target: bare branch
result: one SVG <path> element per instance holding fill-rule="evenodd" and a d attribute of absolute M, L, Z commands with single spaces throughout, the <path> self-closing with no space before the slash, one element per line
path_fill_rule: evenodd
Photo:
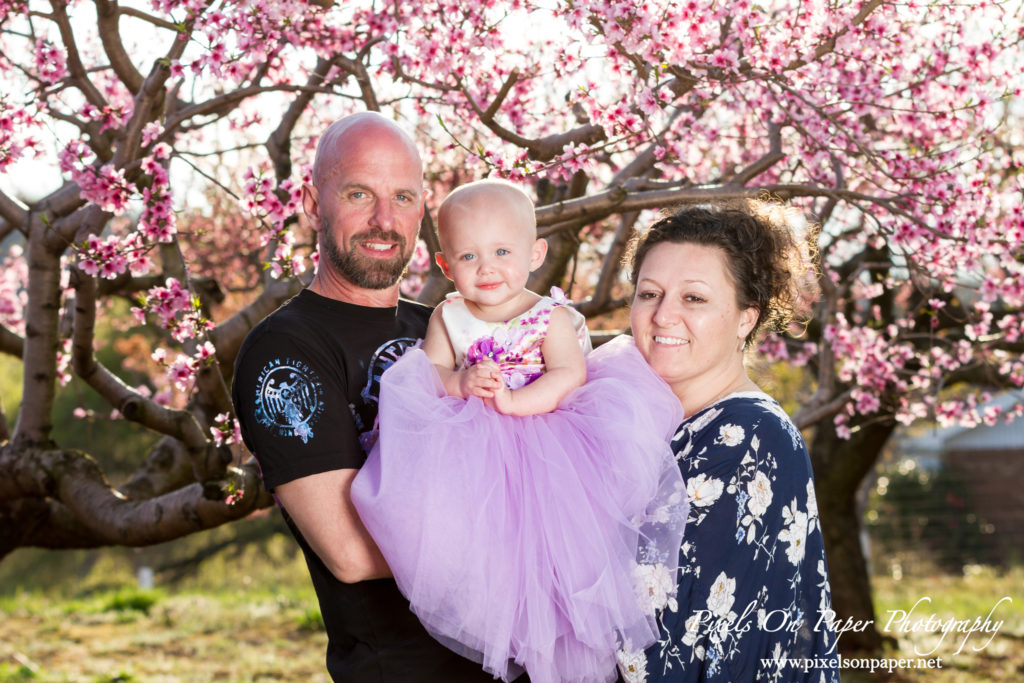
<path fill-rule="evenodd" d="M 290 141 L 295 126 L 306 110 L 315 95 L 315 91 L 311 89 L 300 93 L 292 102 L 283 115 L 277 127 L 268 139 L 266 146 L 268 153 L 274 164 L 276 177 L 281 181 L 291 176 Z M 307 84 L 312 88 L 316 83 L 322 83 L 332 66 L 330 61 L 319 59 L 315 68 L 307 80 Z"/>
<path fill-rule="evenodd" d="M 118 10 L 120 14 L 143 20 L 157 27 L 177 32 L 179 28 L 177 25 L 144 12 L 135 8 L 119 6 Z"/>
<path fill-rule="evenodd" d="M 359 87 L 362 99 L 369 111 L 381 111 L 380 103 L 373 88 L 373 84 L 364 64 L 360 61 L 352 61 L 340 55 L 333 61 L 354 76 Z M 377 42 L 384 37 L 380 37 L 370 44 Z"/>
<path fill-rule="evenodd" d="M 769 137 L 770 145 L 767 153 L 734 176 L 727 184 L 731 186 L 743 186 L 776 164 L 785 159 L 785 155 L 782 150 L 781 127 L 775 123 L 769 123 Z"/>
<path fill-rule="evenodd" d="M 0 457 L 0 470 L 8 475 L 0 486 L 0 496 L 7 498 L 52 497 L 61 502 L 76 520 L 75 526 L 85 531 L 81 538 L 83 544 L 98 545 L 143 546 L 166 541 L 236 520 L 272 503 L 272 499 L 261 486 L 258 468 L 254 462 L 230 470 L 228 474 L 244 495 L 235 505 L 224 504 L 221 482 L 195 483 L 147 501 L 128 500 L 112 489 L 94 460 L 76 451 L 37 451 L 32 458 L 18 457 L 8 448 Z"/>
<path fill-rule="evenodd" d="M 21 359 L 24 349 L 24 339 L 4 325 L 0 325 L 0 352 L 2 352 L 16 357 Z"/>
<path fill-rule="evenodd" d="M 591 145 L 606 138 L 604 128 L 593 124 L 587 124 L 561 134 L 554 134 L 538 139 L 529 139 L 511 131 L 498 124 L 494 119 L 494 115 L 518 78 L 518 72 L 514 70 L 503 84 L 498 94 L 486 111 L 476 102 L 464 85 L 461 90 L 469 105 L 479 117 L 481 122 L 493 133 L 502 140 L 526 149 L 530 158 L 541 161 L 549 161 L 562 151 L 567 144 L 584 144 Z"/>
<path fill-rule="evenodd" d="M 29 212 L 16 201 L 0 190 L 0 216 L 4 221 L 0 226 L 0 242 L 12 231 L 18 227 L 22 227 L 23 230 L 27 230 L 27 225 Z"/>
<path fill-rule="evenodd" d="M 191 118 L 205 115 L 222 114 L 232 109 L 244 99 L 267 92 L 303 92 L 307 91 L 320 92 L 327 92 L 323 89 L 304 86 L 275 85 L 273 86 L 251 86 L 228 92 L 177 111 L 165 123 L 165 130 L 172 130 Z"/>
<path fill-rule="evenodd" d="M 146 397 L 129 387 L 118 377 L 94 358 L 93 345 L 97 287 L 95 279 L 75 269 L 73 273 L 73 285 L 76 291 L 72 346 L 72 363 L 77 375 L 94 389 L 126 418 L 160 433 L 172 436 L 182 441 L 188 449 L 197 476 L 201 479 L 208 473 L 216 470 L 220 456 L 213 454 L 215 450 L 193 414 L 185 410 L 176 410 L 165 407 Z"/>
<path fill-rule="evenodd" d="M 67 3 L 59 0 L 51 0 L 50 4 L 53 10 L 51 17 L 57 25 L 67 54 L 67 67 L 75 86 L 81 91 L 88 101 L 99 109 L 103 109 L 108 103 L 101 93 L 89 79 L 79 53 L 70 21 L 66 9 Z"/>
<path fill-rule="evenodd" d="M 839 412 L 846 404 L 850 399 L 853 389 L 844 392 L 827 403 L 821 404 L 816 403 L 814 399 L 803 405 L 793 419 L 798 429 L 805 429 L 810 427 L 821 420 L 832 416 Z"/>
<path fill-rule="evenodd" d="M 98 31 L 104 50 L 114 71 L 118 77 L 133 94 L 138 93 L 142 86 L 143 78 L 130 59 L 120 39 L 118 22 L 120 13 L 116 2 L 108 0 L 96 0 Z"/>
<path fill-rule="evenodd" d="M 600 274 L 592 297 L 578 306 L 579 311 L 588 317 L 607 311 L 612 303 L 612 289 L 621 270 L 621 259 L 626 247 L 633 232 L 633 227 L 639 216 L 639 212 L 631 211 L 622 214 L 612 242 L 603 260 Z"/>
<path fill-rule="evenodd" d="M 266 286 L 257 299 L 230 318 L 216 326 L 210 333 L 210 338 L 216 349 L 218 362 L 228 367 L 233 366 L 235 358 L 243 340 L 254 325 L 279 307 L 284 301 L 298 293 L 303 286 L 302 282 L 293 278 L 288 280 L 273 280 Z"/>

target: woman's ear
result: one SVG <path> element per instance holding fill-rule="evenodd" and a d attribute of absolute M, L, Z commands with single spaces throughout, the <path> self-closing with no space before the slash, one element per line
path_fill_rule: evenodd
<path fill-rule="evenodd" d="M 548 248 L 547 240 L 539 237 L 534 243 L 531 251 L 530 270 L 531 272 L 535 270 L 544 262 Z"/>
<path fill-rule="evenodd" d="M 744 341 L 757 324 L 760 314 L 760 310 L 756 307 L 751 306 L 742 310 L 740 316 L 740 322 L 738 330 L 738 338 Z"/>
<path fill-rule="evenodd" d="M 450 271 L 449 265 L 442 252 L 435 252 L 435 262 L 441 270 L 445 277 L 450 280 L 453 280 Z"/>

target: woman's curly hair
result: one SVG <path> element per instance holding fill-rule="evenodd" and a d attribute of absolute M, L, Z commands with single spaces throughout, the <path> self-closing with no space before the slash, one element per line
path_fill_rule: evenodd
<path fill-rule="evenodd" d="M 786 210 L 776 202 L 746 201 L 741 206 L 686 206 L 659 220 L 645 233 L 636 235 L 631 241 L 622 260 L 631 270 L 631 283 L 636 286 L 642 263 L 651 249 L 661 243 L 683 244 L 687 243 L 720 248 L 725 253 L 729 274 L 736 290 L 738 307 L 742 310 L 749 307 L 756 308 L 759 312 L 756 324 L 747 337 L 747 341 L 753 340 L 762 329 L 781 331 L 794 319 L 800 295 L 800 287 L 808 264 L 786 218 Z"/>

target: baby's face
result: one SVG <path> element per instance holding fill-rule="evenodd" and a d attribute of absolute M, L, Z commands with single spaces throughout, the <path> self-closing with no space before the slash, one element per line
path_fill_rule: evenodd
<path fill-rule="evenodd" d="M 439 226 L 444 256 L 438 261 L 464 297 L 482 307 L 496 307 L 513 301 L 525 288 L 530 272 L 543 262 L 545 247 L 543 240 L 538 240 L 532 223 L 521 208 L 489 193 L 479 193 L 460 202 L 442 215 Z"/>

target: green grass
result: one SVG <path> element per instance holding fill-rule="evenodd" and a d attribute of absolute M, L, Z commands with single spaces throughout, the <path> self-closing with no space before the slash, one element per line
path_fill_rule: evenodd
<path fill-rule="evenodd" d="M 866 681 L 966 683 L 989 683 L 1024 680 L 1024 567 L 1006 571 L 977 566 L 968 568 L 962 577 L 937 573 L 927 576 L 902 578 L 876 577 L 873 581 L 877 625 L 884 635 L 896 637 L 898 645 L 882 655 L 891 659 L 941 659 L 942 668 L 902 668 L 873 675 L 860 671 L 845 671 L 843 677 L 844 683 L 861 683 Z M 995 633 L 976 633 L 965 639 L 965 634 L 952 632 L 943 637 L 940 630 L 926 628 L 927 618 L 934 615 L 936 622 L 978 620 L 982 622 L 988 617 Z"/>
<path fill-rule="evenodd" d="M 159 573 L 155 590 L 138 590 L 134 569 L 144 561 L 156 566 L 225 539 L 228 529 L 186 540 L 182 548 L 54 552 L 19 550 L 0 564 L 0 683 L 31 681 L 62 683 L 108 683 L 112 681 L 183 682 L 275 680 L 280 681 L 328 681 L 323 662 L 326 642 L 322 619 L 303 561 L 291 539 L 278 533 L 218 554 L 172 583 Z M 1001 598 L 1008 597 L 993 616 L 1005 622 L 988 645 L 976 635 L 958 654 L 959 641 L 949 637 L 939 644 L 937 634 L 928 632 L 892 633 L 898 644 L 883 656 L 895 659 L 913 657 L 915 649 L 942 658 L 943 668 L 926 670 L 903 669 L 871 675 L 861 671 L 844 672 L 843 683 L 883 681 L 895 683 L 992 683 L 1024 680 L 1024 569 L 1004 571 L 972 566 L 963 576 L 881 577 L 874 578 L 876 622 L 884 629 L 891 610 L 907 610 L 924 597 L 932 600 L 917 610 L 943 618 L 984 618 Z"/>

